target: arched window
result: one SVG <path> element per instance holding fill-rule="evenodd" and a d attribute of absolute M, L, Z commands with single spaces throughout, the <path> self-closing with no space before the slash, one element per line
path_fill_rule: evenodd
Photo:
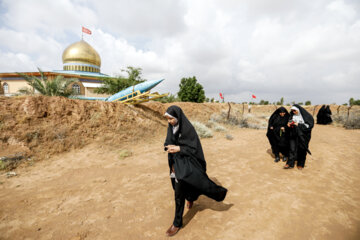
<path fill-rule="evenodd" d="M 72 87 L 73 93 L 76 94 L 80 94 L 80 86 L 77 84 L 73 84 Z"/>
<path fill-rule="evenodd" d="M 3 89 L 5 94 L 9 93 L 9 87 L 7 83 L 5 82 L 3 85 Z"/>

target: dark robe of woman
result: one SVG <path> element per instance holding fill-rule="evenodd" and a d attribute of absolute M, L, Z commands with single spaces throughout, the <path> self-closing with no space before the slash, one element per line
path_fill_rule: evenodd
<path fill-rule="evenodd" d="M 170 123 L 167 130 L 167 134 L 164 146 L 171 145 L 175 145 L 180 146 L 180 152 L 168 154 L 168 161 L 170 174 L 173 166 L 176 178 L 172 180 L 172 184 L 175 191 L 175 200 L 176 206 L 175 217 L 173 225 L 177 227 L 182 227 L 182 216 L 184 208 L 185 200 L 194 201 L 198 199 L 199 195 L 203 194 L 217 201 L 222 201 L 226 197 L 227 189 L 214 183 L 208 176 L 206 173 L 206 163 L 199 138 L 194 128 L 183 112 L 181 108 L 177 106 L 170 106 L 166 112 L 177 119 L 179 127 L 175 134 L 173 132 L 173 127 Z"/>
<path fill-rule="evenodd" d="M 328 104 L 327 106 L 323 105 L 318 112 L 317 117 L 317 124 L 321 124 L 326 125 L 332 123 L 332 119 L 331 117 L 332 113 L 330 109 L 330 107 Z"/>
<path fill-rule="evenodd" d="M 325 109 L 325 121 L 324 119 L 325 124 L 329 124 L 332 123 L 332 119 L 331 117 L 332 113 L 330 109 L 330 107 L 328 104 Z"/>
<path fill-rule="evenodd" d="M 289 158 L 286 164 L 291 167 L 295 167 L 294 166 L 295 161 L 297 161 L 297 166 L 303 168 L 305 165 L 306 157 L 307 153 L 311 154 L 309 147 L 309 141 L 310 143 L 312 129 L 314 125 L 314 120 L 311 114 L 303 108 L 297 104 L 293 104 L 298 109 L 301 116 L 304 122 L 298 124 L 298 126 L 292 125 L 289 129 Z M 289 123 L 294 120 L 295 116 L 292 110 L 290 113 Z"/>
<path fill-rule="evenodd" d="M 287 124 L 289 120 L 290 115 L 287 110 L 283 107 L 280 107 L 272 114 L 269 120 L 268 125 L 267 133 L 266 135 L 270 143 L 272 150 L 272 151 L 275 156 L 275 160 L 278 161 L 279 157 L 279 153 L 282 153 L 285 158 L 288 157 L 289 151 L 289 136 Z M 281 114 L 279 113 L 286 113 L 283 117 L 279 115 Z M 286 130 L 284 131 L 281 130 L 282 126 Z"/>

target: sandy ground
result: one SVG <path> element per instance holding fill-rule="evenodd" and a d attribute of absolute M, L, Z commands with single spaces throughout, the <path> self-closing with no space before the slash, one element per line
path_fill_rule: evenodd
<path fill-rule="evenodd" d="M 212 179 L 228 188 L 228 195 L 224 202 L 219 203 L 201 196 L 192 209 L 184 211 L 184 228 L 172 239 L 355 239 L 360 239 L 360 130 L 347 130 L 332 126 L 323 126 L 315 125 L 310 145 L 313 155 L 308 157 L 305 169 L 301 171 L 296 169 L 288 170 L 281 169 L 284 163 L 274 163 L 268 151 L 269 147 L 264 130 L 240 129 L 227 127 L 234 139 L 226 140 L 224 132 L 216 133 L 214 137 L 209 139 L 201 139 L 208 165 L 208 174 Z M 0 176 L 0 239 L 166 239 L 165 232 L 172 222 L 174 214 L 173 192 L 168 175 L 167 157 L 162 148 L 165 132 L 164 134 L 133 144 L 128 143 L 120 146 L 98 145 L 92 144 L 80 150 L 76 150 L 36 163 L 32 166 L 17 169 L 17 177 L 7 178 L 4 173 Z M 131 151 L 132 155 L 128 157 L 121 157 L 121 150 Z"/>

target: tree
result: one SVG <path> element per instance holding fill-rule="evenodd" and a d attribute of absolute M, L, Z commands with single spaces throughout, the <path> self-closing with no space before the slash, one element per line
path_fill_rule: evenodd
<path fill-rule="evenodd" d="M 284 103 L 284 97 L 281 97 L 280 101 L 275 104 L 277 105 L 283 105 Z"/>
<path fill-rule="evenodd" d="M 268 105 L 269 103 L 269 101 L 261 100 L 259 104 L 260 105 Z"/>
<path fill-rule="evenodd" d="M 350 98 L 349 103 L 350 106 L 356 105 L 360 105 L 360 99 L 356 100 L 353 99 L 355 98 Z"/>
<path fill-rule="evenodd" d="M 33 90 L 34 89 L 37 90 L 40 94 L 48 96 L 61 96 L 68 97 L 73 94 L 73 89 L 69 86 L 73 83 L 78 81 L 79 80 L 73 78 L 69 79 L 70 78 L 64 78 L 64 77 L 60 75 L 56 76 L 53 80 L 49 80 L 44 74 L 39 67 L 38 70 L 40 73 L 40 77 L 33 76 L 29 76 L 22 73 L 16 73 L 19 75 L 24 78 L 26 82 L 30 85 L 33 89 L 22 89 L 21 91 L 26 92 L 33 92 Z"/>
<path fill-rule="evenodd" d="M 142 70 L 141 68 L 136 68 L 129 66 L 125 70 L 121 70 L 122 72 L 126 72 L 128 76 L 126 77 L 120 75 L 115 78 L 104 78 L 102 84 L 103 82 L 103 86 L 94 90 L 95 93 L 104 94 L 114 94 L 131 86 L 133 86 L 143 82 L 147 80 L 141 78 Z"/>
<path fill-rule="evenodd" d="M 125 72 L 128 74 L 127 80 L 138 83 L 141 83 L 147 80 L 141 78 L 142 72 L 142 68 L 135 68 L 131 66 L 128 66 L 127 69 L 123 69 L 120 71 Z"/>
<path fill-rule="evenodd" d="M 311 101 L 309 100 L 305 102 L 305 104 L 306 106 L 311 105 Z"/>
<path fill-rule="evenodd" d="M 205 98 L 205 93 L 201 84 L 197 83 L 196 77 L 195 76 L 191 78 L 183 78 L 181 79 L 181 83 L 179 85 L 180 89 L 177 95 L 181 101 L 188 102 L 196 102 L 200 103 L 204 102 Z"/>

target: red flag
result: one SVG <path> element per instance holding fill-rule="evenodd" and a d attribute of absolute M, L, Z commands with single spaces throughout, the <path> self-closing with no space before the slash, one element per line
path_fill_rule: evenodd
<path fill-rule="evenodd" d="M 221 99 L 224 99 L 223 95 L 221 94 L 223 93 L 219 93 Z"/>
<path fill-rule="evenodd" d="M 252 98 L 256 98 L 256 96 L 252 94 Z"/>
<path fill-rule="evenodd" d="M 90 35 L 93 34 L 90 32 L 92 31 L 82 26 L 82 32 L 83 32 Z"/>

